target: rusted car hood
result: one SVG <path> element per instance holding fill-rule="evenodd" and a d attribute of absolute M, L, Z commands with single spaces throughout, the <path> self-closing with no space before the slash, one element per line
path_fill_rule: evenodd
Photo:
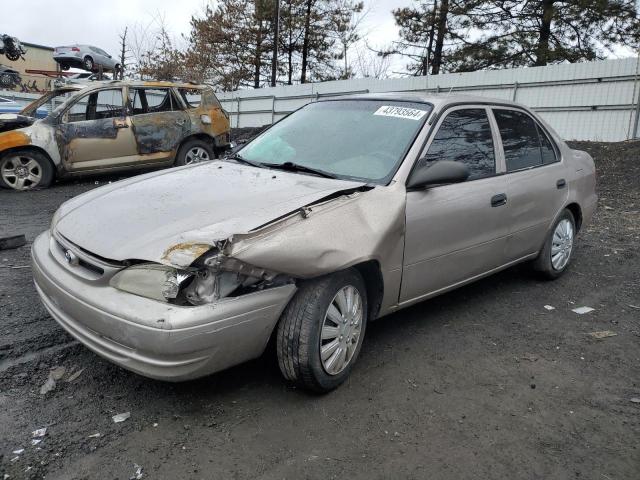
<path fill-rule="evenodd" d="M 99 188 L 66 202 L 58 211 L 55 229 L 58 233 L 82 248 L 96 255 L 113 260 L 139 259 L 186 267 L 200 254 L 219 241 L 243 234 L 335 193 L 361 187 L 361 183 L 251 167 L 223 161 L 214 162 L 144 175 Z M 190 253 L 188 245 L 195 245 Z"/>

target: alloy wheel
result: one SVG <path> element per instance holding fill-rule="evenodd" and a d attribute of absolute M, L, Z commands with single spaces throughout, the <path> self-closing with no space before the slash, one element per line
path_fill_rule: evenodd
<path fill-rule="evenodd" d="M 563 270 L 566 266 L 570 258 L 572 250 L 574 231 L 573 226 L 569 219 L 564 218 L 557 225 L 553 234 L 551 249 L 551 260 L 553 268 L 558 271 Z"/>
<path fill-rule="evenodd" d="M 192 147 L 187 153 L 185 157 L 185 163 L 186 165 L 194 163 L 211 160 L 210 159 L 209 153 L 204 149 L 200 147 Z"/>
<path fill-rule="evenodd" d="M 361 333 L 364 309 L 362 299 L 359 290 L 350 284 L 339 290 L 334 297 L 325 314 L 321 329 L 320 342 L 320 355 L 323 368 L 328 375 L 336 375 L 343 371 L 350 363 L 357 348 Z"/>
<path fill-rule="evenodd" d="M 39 163 L 35 159 L 22 155 L 7 158 L 2 164 L 0 172 L 2 179 L 6 185 L 17 190 L 25 190 L 32 189 L 38 186 L 42 179 L 42 169 Z"/>

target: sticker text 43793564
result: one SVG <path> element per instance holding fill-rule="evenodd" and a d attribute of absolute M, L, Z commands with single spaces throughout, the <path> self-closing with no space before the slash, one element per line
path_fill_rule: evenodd
<path fill-rule="evenodd" d="M 386 116 L 407 119 L 415 120 L 419 120 L 424 117 L 427 111 L 418 109 L 408 108 L 396 106 L 382 106 L 373 114 L 379 116 Z"/>

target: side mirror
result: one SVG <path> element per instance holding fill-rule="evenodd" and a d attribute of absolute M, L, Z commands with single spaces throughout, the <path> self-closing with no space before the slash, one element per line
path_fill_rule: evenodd
<path fill-rule="evenodd" d="M 464 163 L 446 160 L 440 160 L 427 167 L 420 168 L 412 173 L 407 183 L 407 189 L 417 189 L 427 187 L 433 185 L 457 183 L 463 182 L 467 180 L 470 174 L 468 167 Z"/>

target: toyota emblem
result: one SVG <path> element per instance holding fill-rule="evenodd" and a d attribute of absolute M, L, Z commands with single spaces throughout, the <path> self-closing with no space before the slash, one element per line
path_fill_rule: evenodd
<path fill-rule="evenodd" d="M 69 264 L 74 266 L 78 264 L 78 258 L 74 253 L 69 250 L 65 250 L 64 254 L 66 259 Z"/>

